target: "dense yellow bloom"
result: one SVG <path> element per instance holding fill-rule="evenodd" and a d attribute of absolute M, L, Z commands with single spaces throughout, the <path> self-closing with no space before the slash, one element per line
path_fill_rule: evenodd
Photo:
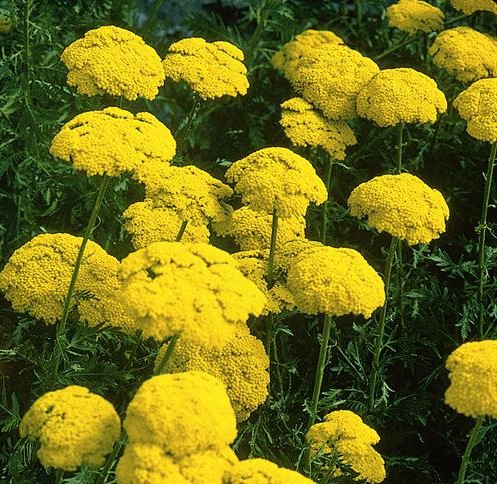
<path fill-rule="evenodd" d="M 298 255 L 304 251 L 311 248 L 324 247 L 323 243 L 316 241 L 312 241 L 305 239 L 295 239 L 295 240 L 287 242 L 281 246 L 281 247 L 275 254 L 274 266 L 275 272 L 282 280 L 286 280 L 288 269 Z"/>
<path fill-rule="evenodd" d="M 292 84 L 297 92 L 306 100 L 322 111 L 326 117 L 337 120 L 342 120 L 356 117 L 356 97 L 360 91 L 380 69 L 375 62 L 356 51 L 344 46 L 330 46 L 326 45 L 313 50 L 312 55 L 302 59 L 297 70 L 291 80 Z"/>
<path fill-rule="evenodd" d="M 446 363 L 446 367 L 449 371 L 450 385 L 445 394 L 445 402 L 459 413 L 472 417 L 487 416 L 497 418 L 497 341 L 493 340 L 464 343 L 450 354 Z"/>
<path fill-rule="evenodd" d="M 319 204 L 326 202 L 327 196 L 326 188 L 309 161 L 288 149 L 279 147 L 273 147 L 259 150 L 232 164 L 225 174 L 228 181 L 235 183 L 235 191 L 242 193 L 242 202 L 249 205 L 252 210 L 263 211 L 270 214 L 276 209 L 278 217 L 304 216 L 310 201 Z"/>
<path fill-rule="evenodd" d="M 259 458 L 254 458 L 241 461 L 230 469 L 225 475 L 223 484 L 314 484 L 312 480 L 295 471 L 279 467 L 275 464 L 267 460 Z"/>
<path fill-rule="evenodd" d="M 106 93 L 115 96 L 122 96 L 130 101 L 142 97 L 151 100 L 157 96 L 159 87 L 163 85 L 165 77 L 160 58 L 153 48 L 145 44 L 142 38 L 127 30 L 113 26 L 104 26 L 87 32 L 84 37 L 75 41 L 66 48 L 61 55 L 61 59 L 69 70 L 67 81 L 68 85 L 76 87 L 79 94 L 90 96 Z"/>
<path fill-rule="evenodd" d="M 185 81 L 195 93 L 203 99 L 213 99 L 225 95 L 234 96 L 246 94 L 249 85 L 246 74 L 247 70 L 243 62 L 244 56 L 242 51 L 231 43 L 224 41 L 218 41 L 210 43 L 201 38 L 186 38 L 172 44 L 169 48 L 168 53 L 163 61 L 163 65 L 166 77 L 176 82 Z"/>
<path fill-rule="evenodd" d="M 249 328 L 241 325 L 221 348 L 207 348 L 180 337 L 174 349 L 173 355 L 167 364 L 167 372 L 174 373 L 189 371 L 203 371 L 216 377 L 224 383 L 238 422 L 246 420 L 254 410 L 264 402 L 268 394 L 269 375 L 268 373 L 269 361 L 263 345 L 260 340 L 250 334 Z M 161 362 L 168 345 L 164 345 L 157 357 L 156 364 Z"/>
<path fill-rule="evenodd" d="M 384 284 L 380 277 L 359 252 L 352 249 L 322 246 L 308 249 L 301 252 L 289 266 L 287 280 L 288 289 L 293 293 L 297 308 L 306 314 L 315 314 L 322 313 L 337 316 L 348 314 L 361 314 L 366 318 L 370 317 L 373 311 L 384 304 L 385 298 Z"/>
<path fill-rule="evenodd" d="M 353 131 L 345 121 L 334 121 L 327 118 L 318 111 L 313 108 L 311 104 L 301 98 L 295 97 L 281 104 L 282 112 L 280 123 L 283 128 L 286 135 L 292 142 L 295 146 L 309 146 L 314 147 L 319 146 L 329 153 L 332 158 L 339 160 L 345 159 L 345 150 L 347 146 L 355 145 L 357 142 Z"/>
<path fill-rule="evenodd" d="M 494 0 L 451 0 L 451 3 L 454 8 L 461 11 L 465 14 L 471 14 L 475 12 L 480 10 L 485 11 L 489 11 L 497 14 L 497 5 Z"/>
<path fill-rule="evenodd" d="M 91 111 L 80 114 L 64 125 L 52 141 L 50 153 L 54 156 L 72 164 L 75 169 L 84 171 L 89 175 L 103 175 L 116 176 L 125 172 L 134 170 L 147 161 L 154 160 L 166 163 L 173 158 L 176 148 L 176 143 L 168 128 L 150 113 L 139 113 L 135 115 L 119 108 L 111 107 L 100 111 Z"/>
<path fill-rule="evenodd" d="M 461 117 L 467 121 L 467 132 L 476 139 L 493 143 L 497 142 L 497 78 L 478 80 L 471 85 L 455 99 L 453 105 L 458 111 Z"/>
<path fill-rule="evenodd" d="M 309 29 L 299 34 L 291 41 L 283 45 L 283 47 L 273 55 L 271 62 L 272 66 L 276 69 L 283 71 L 286 78 L 291 79 L 298 68 L 299 63 L 301 59 L 312 54 L 313 49 L 326 44 L 335 45 L 339 45 L 344 43 L 342 39 L 331 31 L 321 31 Z"/>
<path fill-rule="evenodd" d="M 40 445 L 37 455 L 41 463 L 46 467 L 52 467 L 69 471 L 74 471 L 83 464 L 98 466 L 103 464 L 105 455 L 110 453 L 114 443 L 120 435 L 120 419 L 111 403 L 100 396 L 92 393 L 86 387 L 76 386 L 69 386 L 63 389 L 46 393 L 35 401 L 23 418 L 19 428 L 21 436 L 39 440 Z"/>
<path fill-rule="evenodd" d="M 438 112 L 442 113 L 446 111 L 447 103 L 445 96 L 437 87 L 436 82 L 429 77 L 413 69 L 407 68 L 383 69 L 362 89 L 357 98 L 357 112 L 359 116 L 372 120 L 380 126 L 392 126 L 402 123 L 435 123 Z"/>
<path fill-rule="evenodd" d="M 433 61 L 436 66 L 444 69 L 461 81 L 465 82 L 469 82 L 484 78 L 497 76 L 497 39 L 489 35 L 481 33 L 469 27 L 456 27 L 456 28 L 445 30 L 438 35 L 428 51 L 429 55 L 433 56 Z"/>
<path fill-rule="evenodd" d="M 389 26 L 398 28 L 399 30 L 410 33 L 423 32 L 430 32 L 443 28 L 444 13 L 438 8 L 422 0 L 399 0 L 396 4 L 390 5 L 386 10 Z"/>
<path fill-rule="evenodd" d="M 82 238 L 63 233 L 38 235 L 14 252 L 0 274 L 0 289 L 16 311 L 26 312 L 48 324 L 55 324 L 62 316 L 64 302 L 68 289 Z M 118 297 L 121 287 L 117 274 L 119 262 L 93 241 L 88 241 L 85 250 L 74 292 L 73 307 L 77 308 L 81 320 L 91 325 L 99 325 L 104 323 L 119 327 L 131 332 L 135 326 L 134 320 L 126 312 Z"/>
<path fill-rule="evenodd" d="M 127 432 L 131 444 L 146 444 L 158 446 L 164 452 L 177 459 L 210 450 L 220 450 L 232 443 L 236 436 L 236 419 L 224 386 L 217 378 L 201 371 L 190 371 L 180 373 L 159 375 L 149 379 L 141 385 L 128 407 L 123 425 Z"/>
<path fill-rule="evenodd" d="M 196 343 L 208 346 L 219 346 L 232 335 L 237 324 L 247 321 L 250 314 L 259 315 L 263 310 L 265 303 L 265 297 L 253 283 L 244 277 L 238 269 L 236 262 L 228 253 L 207 244 L 188 244 L 172 242 L 156 242 L 129 255 L 121 262 L 120 273 L 123 280 L 123 301 L 136 320 L 145 338 L 152 337 L 162 342 L 166 337 L 179 334 Z"/>
<path fill-rule="evenodd" d="M 364 480 L 369 483 L 378 483 L 383 481 L 386 476 L 383 457 L 373 449 L 372 444 L 378 443 L 380 438 L 376 431 L 365 424 L 359 416 L 348 410 L 337 410 L 326 415 L 324 422 L 313 425 L 305 437 L 310 445 L 312 454 L 335 454 L 339 456 L 344 464 L 348 464 L 358 475 L 355 480 Z M 340 475 L 340 470 L 336 469 L 334 476 Z"/>
<path fill-rule="evenodd" d="M 449 214 L 449 210 L 444 198 L 438 190 L 432 189 L 416 176 L 406 173 L 400 174 L 378 176 L 367 182 L 361 184 L 353 190 L 348 200 L 351 215 L 360 218 L 367 216 L 369 225 L 381 232 L 387 232 L 393 236 L 406 241 L 409 246 L 420 243 L 428 243 L 433 239 L 438 238 L 445 230 L 445 224 Z"/>

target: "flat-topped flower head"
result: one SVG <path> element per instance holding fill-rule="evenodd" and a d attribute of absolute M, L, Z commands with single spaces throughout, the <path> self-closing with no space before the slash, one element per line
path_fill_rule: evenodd
<path fill-rule="evenodd" d="M 246 94 L 249 85 L 247 77 L 247 69 L 243 63 L 244 57 L 243 52 L 231 43 L 224 41 L 218 41 L 210 43 L 201 38 L 192 37 L 180 40 L 171 45 L 163 62 L 163 66 L 166 77 L 176 82 L 185 81 L 195 93 L 203 99 L 214 99 L 226 95 L 234 97 Z"/>
<path fill-rule="evenodd" d="M 469 27 L 457 27 L 440 32 L 434 42 L 428 50 L 428 54 L 433 57 L 433 61 L 436 66 L 444 69 L 459 80 L 463 82 L 470 82 L 484 78 L 497 76 L 497 39 L 489 35 L 481 33 Z"/>
<path fill-rule="evenodd" d="M 301 311 L 308 314 L 317 314 L 322 313 L 333 316 L 341 316 L 347 314 L 362 315 L 366 318 L 370 317 L 373 311 L 384 304 L 385 300 L 384 284 L 380 277 L 359 252 L 352 249 L 323 246 L 303 250 L 288 267 L 287 286 L 294 296 L 296 307 Z"/>
<path fill-rule="evenodd" d="M 392 126 L 402 123 L 434 123 L 437 118 L 437 113 L 442 113 L 446 111 L 447 103 L 445 96 L 437 87 L 436 81 L 427 76 L 411 68 L 396 68 L 382 70 L 362 89 L 357 98 L 357 112 L 359 116 L 372 120 L 381 127 Z"/>
<path fill-rule="evenodd" d="M 242 202 L 249 205 L 251 209 L 272 214 L 275 209 L 279 217 L 304 216 L 310 202 L 318 204 L 324 203 L 327 198 L 326 188 L 309 161 L 288 149 L 277 147 L 261 149 L 242 159 L 232 164 L 225 174 L 227 180 L 235 184 L 235 191 L 242 194 Z"/>
<path fill-rule="evenodd" d="M 451 0 L 451 5 L 456 9 L 462 11 L 465 15 L 471 14 L 477 11 L 488 11 L 497 14 L 497 3 L 493 0 Z"/>
<path fill-rule="evenodd" d="M 280 123 L 283 128 L 286 135 L 295 146 L 300 146 L 321 147 L 333 158 L 337 160 L 343 160 L 345 157 L 345 150 L 347 146 L 355 145 L 357 142 L 353 131 L 345 121 L 335 121 L 325 117 L 309 103 L 301 98 L 295 97 L 281 104 L 282 111 Z"/>
<path fill-rule="evenodd" d="M 408 245 L 414 245 L 420 243 L 428 243 L 432 240 L 437 238 L 446 230 L 446 221 L 449 215 L 449 210 L 444 198 L 440 192 L 431 188 L 414 175 L 404 173 L 402 174 L 378 176 L 367 182 L 361 184 L 353 190 L 348 200 L 351 215 L 359 218 L 367 217 L 369 226 L 376 229 L 380 232 L 387 232 L 393 236 L 406 241 Z"/>
<path fill-rule="evenodd" d="M 326 117 L 336 120 L 343 120 L 352 118 L 356 116 L 356 97 L 360 91 L 380 70 L 376 63 L 358 52 L 345 46 L 330 46 L 326 45 L 313 50 L 312 54 L 302 59 L 297 70 L 291 80 L 293 87 L 304 99 L 322 111 Z"/>
<path fill-rule="evenodd" d="M 402 31 L 409 33 L 424 32 L 431 32 L 443 28 L 444 18 L 444 14 L 439 8 L 421 0 L 400 0 L 386 9 L 389 27 L 395 27 Z"/>
<path fill-rule="evenodd" d="M 52 141 L 50 153 L 54 156 L 72 164 L 74 169 L 84 171 L 89 175 L 104 175 L 115 176 L 137 169 L 144 163 L 152 161 L 167 163 L 175 156 L 176 143 L 168 128 L 150 113 L 139 113 L 135 115 L 125 110 L 113 106 L 100 111 L 91 111 L 80 114 L 64 125 Z"/>
<path fill-rule="evenodd" d="M 376 431 L 364 423 L 359 416 L 348 410 L 338 410 L 325 415 L 325 421 L 312 426 L 306 435 L 306 439 L 310 445 L 311 454 L 322 454 L 340 458 L 343 463 L 348 465 L 359 475 L 354 479 L 373 483 L 381 483 L 386 476 L 384 461 L 380 454 L 373 449 L 372 445 L 378 443 L 380 438 Z M 340 469 L 335 469 L 334 475 L 341 475 Z"/>
<path fill-rule="evenodd" d="M 482 79 L 472 84 L 454 100 L 453 105 L 458 111 L 461 117 L 467 121 L 467 132 L 476 139 L 492 143 L 497 142 L 497 78 Z"/>
<path fill-rule="evenodd" d="M 156 242 L 127 256 L 121 263 L 120 274 L 123 280 L 122 298 L 131 315 L 135 317 L 137 324 L 142 330 L 145 338 L 152 337 L 161 342 L 167 337 L 178 334 L 194 342 L 207 346 L 220 346 L 234 333 L 236 326 L 247 321 L 249 315 L 260 315 L 265 305 L 265 297 L 253 283 L 244 277 L 238 269 L 236 262 L 228 253 L 207 244 L 190 244 L 171 242 Z"/>
<path fill-rule="evenodd" d="M 345 42 L 338 36 L 330 31 L 308 29 L 295 36 L 293 40 L 283 45 L 283 47 L 272 56 L 271 63 L 274 68 L 282 71 L 287 79 L 291 79 L 298 68 L 300 60 L 305 57 L 311 54 L 314 49 L 325 44 L 334 45 L 341 45 Z"/>
<path fill-rule="evenodd" d="M 146 44 L 141 37 L 127 30 L 113 26 L 105 26 L 86 32 L 83 38 L 76 40 L 63 51 L 61 59 L 69 71 L 67 78 L 68 85 L 76 87 L 79 94 L 92 96 L 106 93 L 113 96 L 121 96 L 129 100 L 134 100 L 141 97 L 151 100 L 157 96 L 159 87 L 163 85 L 165 77 L 160 58 L 154 49 Z"/>
<path fill-rule="evenodd" d="M 460 413 L 472 417 L 489 416 L 497 419 L 497 340 L 485 340 L 483 341 L 465 343 L 452 352 L 446 363 L 446 367 L 449 371 L 450 385 L 445 394 L 445 403 Z"/>
<path fill-rule="evenodd" d="M 84 464 L 98 467 L 104 463 L 106 455 L 111 452 L 115 441 L 120 437 L 120 419 L 112 404 L 100 396 L 92 393 L 85 387 L 73 385 L 60 390 L 53 391 L 46 393 L 36 400 L 24 416 L 19 427 L 21 437 L 27 437 L 40 441 L 37 456 L 44 466 L 69 471 L 73 471 Z"/>

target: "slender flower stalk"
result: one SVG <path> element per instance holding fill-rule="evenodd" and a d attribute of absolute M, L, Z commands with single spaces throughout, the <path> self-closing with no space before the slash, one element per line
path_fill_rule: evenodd
<path fill-rule="evenodd" d="M 60 469 L 57 469 L 55 472 L 55 484 L 60 484 L 62 483 L 64 471 Z"/>
<path fill-rule="evenodd" d="M 404 123 L 399 123 L 397 127 L 397 145 L 396 168 L 396 174 L 400 174 L 402 170 L 402 166 L 403 144 L 403 139 Z"/>
<path fill-rule="evenodd" d="M 127 435 L 124 429 L 122 429 L 121 435 L 119 439 L 115 444 L 111 454 L 107 458 L 103 469 L 100 475 L 95 484 L 104 484 L 107 482 L 107 478 L 113 465 L 121 450 L 127 442 Z"/>
<path fill-rule="evenodd" d="M 464 484 L 466 471 L 470 460 L 470 456 L 473 449 L 478 439 L 483 422 L 485 416 L 480 416 L 476 421 L 474 426 L 472 430 L 464 453 L 462 459 L 460 467 L 456 484 Z"/>
<path fill-rule="evenodd" d="M 171 358 L 180 335 L 176 334 L 170 338 L 168 344 L 167 349 L 162 359 L 155 369 L 154 374 L 158 375 L 162 374 L 167 367 L 167 365 Z"/>
<path fill-rule="evenodd" d="M 276 208 L 273 208 L 272 221 L 270 244 L 268 260 L 267 272 L 266 277 L 268 289 L 272 288 L 274 284 L 274 277 L 273 273 L 276 248 L 277 233 L 278 227 L 278 217 Z M 274 322 L 272 317 L 267 317 L 266 338 L 266 351 L 270 357 L 271 349 L 271 343 L 273 335 L 273 326 Z"/>
<path fill-rule="evenodd" d="M 180 154 L 184 144 L 190 133 L 193 122 L 197 115 L 200 108 L 201 100 L 200 96 L 194 96 L 194 101 L 190 110 L 185 119 L 178 135 L 176 153 Z"/>
<path fill-rule="evenodd" d="M 323 205 L 322 219 L 321 230 L 321 242 L 326 245 L 326 240 L 329 220 L 328 217 L 328 211 L 330 195 L 330 189 L 331 175 L 333 164 L 333 160 L 329 157 L 327 157 L 326 162 L 326 166 L 325 170 L 324 181 L 328 195 L 327 199 Z"/>

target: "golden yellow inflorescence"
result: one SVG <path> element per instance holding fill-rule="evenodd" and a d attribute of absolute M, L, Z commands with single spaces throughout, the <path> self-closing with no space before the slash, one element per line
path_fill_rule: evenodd
<path fill-rule="evenodd" d="M 416 176 L 406 173 L 401 174 L 378 176 L 367 182 L 361 184 L 353 190 L 348 200 L 351 215 L 360 218 L 367 216 L 369 225 L 381 232 L 387 232 L 393 236 L 406 241 L 408 245 L 414 245 L 420 243 L 428 243 L 433 239 L 438 238 L 445 230 L 445 225 L 449 215 L 449 209 L 442 195 L 438 190 L 432 189 Z"/>
<path fill-rule="evenodd" d="M 444 93 L 438 89 L 435 81 L 429 77 L 413 69 L 407 68 L 383 69 L 361 90 L 357 98 L 357 112 L 359 116 L 372 120 L 380 126 L 392 126 L 402 123 L 434 123 L 437 118 L 437 113 L 444 113 L 447 108 L 447 102 Z"/>
<path fill-rule="evenodd" d="M 424 32 L 431 32 L 443 28 L 444 18 L 444 14 L 439 8 L 421 0 L 400 0 L 386 9 L 389 27 L 395 27 L 402 31 L 409 33 Z"/>
<path fill-rule="evenodd" d="M 451 3 L 454 8 L 461 11 L 465 14 L 471 14 L 477 11 L 488 11 L 497 14 L 497 5 L 494 0 L 451 0 Z"/>
<path fill-rule="evenodd" d="M 87 32 L 84 37 L 75 41 L 66 48 L 61 55 L 61 59 L 67 67 L 69 71 L 67 78 L 68 85 L 76 87 L 79 94 L 90 96 L 106 93 L 115 96 L 122 96 L 130 101 L 142 97 L 151 100 L 157 96 L 159 87 L 163 85 L 165 77 L 160 58 L 154 49 L 146 44 L 142 38 L 127 30 L 113 26 L 104 26 Z"/>
<path fill-rule="evenodd" d="M 105 456 L 111 452 L 114 442 L 119 438 L 121 425 L 119 417 L 111 403 L 100 396 L 90 392 L 87 388 L 73 385 L 60 390 L 53 391 L 46 393 L 36 400 L 22 419 L 19 429 L 21 436 L 39 440 L 38 458 L 44 466 L 69 471 L 73 471 L 82 465 L 101 466 L 104 462 Z"/>
<path fill-rule="evenodd" d="M 247 70 L 243 62 L 244 56 L 241 50 L 229 42 L 219 41 L 210 43 L 201 38 L 194 38 L 183 39 L 171 45 L 163 62 L 166 79 L 169 78 L 176 82 L 185 81 L 195 93 L 203 99 L 214 99 L 226 95 L 233 97 L 246 94 L 249 85 L 247 77 Z"/>

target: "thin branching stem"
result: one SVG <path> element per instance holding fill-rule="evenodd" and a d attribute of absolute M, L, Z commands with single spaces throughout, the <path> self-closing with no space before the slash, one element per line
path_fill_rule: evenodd
<path fill-rule="evenodd" d="M 266 278 L 268 290 L 272 288 L 274 284 L 274 276 L 273 272 L 274 268 L 274 261 L 276 249 L 276 245 L 278 226 L 278 220 L 277 209 L 274 207 L 272 217 L 272 222 L 270 243 L 268 260 Z M 273 335 L 273 330 L 274 322 L 271 314 L 266 320 L 266 337 L 265 342 L 266 352 L 271 360 L 271 343 Z"/>
<path fill-rule="evenodd" d="M 95 484 L 105 484 L 108 476 L 113 465 L 121 450 L 127 441 L 127 435 L 124 429 L 122 429 L 121 435 L 119 439 L 115 444 L 111 453 L 107 458 L 103 469 L 100 475 Z"/>
<path fill-rule="evenodd" d="M 180 335 L 176 334 L 171 337 L 168 343 L 166 351 L 162 359 L 155 369 L 154 374 L 157 375 L 164 373 L 167 368 L 167 365 L 170 360 L 172 356 L 178 340 Z"/>
<path fill-rule="evenodd" d="M 321 230 L 321 243 L 326 244 L 329 218 L 328 217 L 328 212 L 330 196 L 330 192 L 331 176 L 333 164 L 333 160 L 328 156 L 325 163 L 326 163 L 324 178 L 324 183 L 326 187 L 327 194 L 327 198 L 323 206 Z"/>
<path fill-rule="evenodd" d="M 184 220 L 182 223 L 175 240 L 176 242 L 180 242 L 181 241 L 184 234 L 185 233 L 188 222 L 188 220 Z"/>
<path fill-rule="evenodd" d="M 193 122 L 196 117 L 201 105 L 201 98 L 197 96 L 194 96 L 194 100 L 189 112 L 186 117 L 183 127 L 178 134 L 176 153 L 180 154 L 184 144 L 187 139 L 191 129 Z"/>
<path fill-rule="evenodd" d="M 460 467 L 456 484 L 464 484 L 466 471 L 470 460 L 471 453 L 478 439 L 482 425 L 484 420 L 484 416 L 478 417 L 472 430 L 464 453 L 462 459 Z"/>
<path fill-rule="evenodd" d="M 63 477 L 64 471 L 60 469 L 56 469 L 55 474 L 55 484 L 61 484 L 63 480 Z"/>
<path fill-rule="evenodd" d="M 396 164 L 396 173 L 399 174 L 402 172 L 402 167 L 403 145 L 403 137 L 404 125 L 403 123 L 399 123 L 397 127 L 397 141 Z"/>

